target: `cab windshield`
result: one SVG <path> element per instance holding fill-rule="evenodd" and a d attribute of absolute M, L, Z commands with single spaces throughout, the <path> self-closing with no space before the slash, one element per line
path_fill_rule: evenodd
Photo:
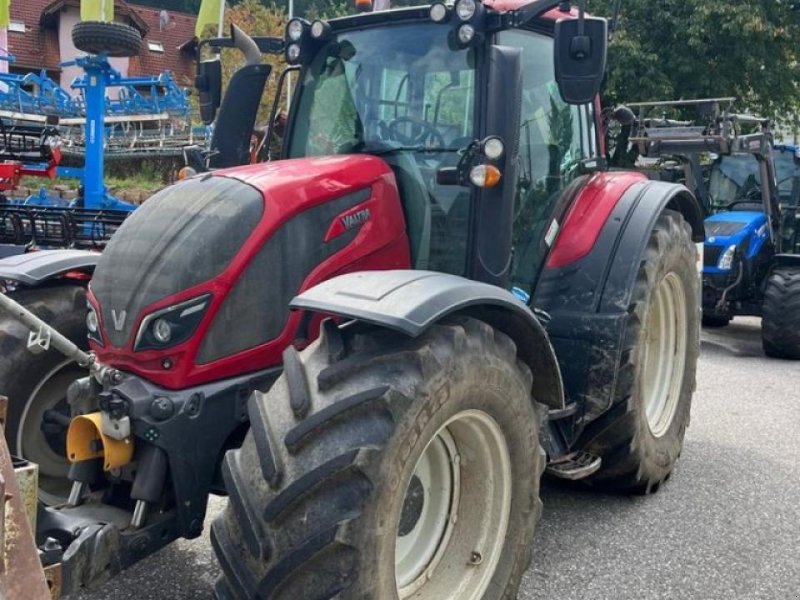
<path fill-rule="evenodd" d="M 473 50 L 453 50 L 448 46 L 447 29 L 429 22 L 406 24 L 339 33 L 319 50 L 309 67 L 304 70 L 287 148 L 289 158 L 360 153 L 380 155 L 395 172 L 407 223 L 413 261 L 416 267 L 463 274 L 465 267 L 471 192 L 467 187 L 437 185 L 436 170 L 458 164 L 459 152 L 474 139 L 475 63 Z"/>
<path fill-rule="evenodd" d="M 735 202 L 745 202 L 762 203 L 760 162 L 752 155 L 748 154 L 734 155 L 721 157 L 712 165 L 709 186 L 709 191 L 713 204 L 717 208 L 724 208 Z"/>

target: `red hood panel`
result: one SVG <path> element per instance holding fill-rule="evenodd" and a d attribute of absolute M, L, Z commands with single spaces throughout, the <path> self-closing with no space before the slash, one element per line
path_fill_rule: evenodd
<path fill-rule="evenodd" d="M 128 310 L 125 343 L 110 340 L 109 319 L 101 319 L 106 345 L 91 344 L 100 361 L 137 374 L 168 389 L 185 388 L 279 365 L 283 350 L 299 337 L 314 337 L 319 318 L 305 331 L 299 331 L 303 315 L 287 311 L 291 296 L 336 275 L 354 271 L 409 268 L 410 260 L 404 218 L 393 171 L 383 160 L 365 154 L 279 161 L 217 171 L 197 178 L 203 186 L 231 182 L 260 197 L 264 209 L 256 223 L 236 210 L 221 211 L 219 218 L 238 228 L 253 229 L 222 271 L 176 291 Z M 144 317 L 205 294 L 212 299 L 192 338 L 169 348 L 134 350 L 133 343 Z M 255 324 L 250 310 L 287 319 L 281 333 L 269 340 L 233 353 L 224 353 L 208 362 L 199 359 L 201 347 L 218 313 L 227 329 L 221 329 L 227 339 L 237 334 L 239 326 L 255 331 L 273 331 Z M 247 282 L 264 281 L 263 289 L 254 284 L 253 292 L 235 296 L 245 302 L 240 312 L 223 308 L 251 265 L 262 265 Z M 176 252 L 192 257 L 205 248 L 217 249 L 224 241 L 201 235 L 188 235 Z M 148 273 L 161 274 L 171 282 L 178 276 L 155 265 L 149 266 Z M 238 206 L 237 198 L 220 198 L 220 202 Z M 132 278 L 139 274 L 140 266 L 130 264 Z M 149 206 L 157 214 L 161 201 Z M 90 301 L 98 308 L 97 298 L 90 293 Z M 143 232 L 151 225 L 142 222 Z"/>
<path fill-rule="evenodd" d="M 296 159 L 278 161 L 271 163 L 251 165 L 218 171 L 215 175 L 235 178 L 256 188 L 264 194 L 267 204 L 279 209 L 284 217 L 289 217 L 301 210 L 328 200 L 339 195 L 371 185 L 377 180 L 393 175 L 389 166 L 382 160 L 373 156 L 363 155 L 334 156 Z"/>

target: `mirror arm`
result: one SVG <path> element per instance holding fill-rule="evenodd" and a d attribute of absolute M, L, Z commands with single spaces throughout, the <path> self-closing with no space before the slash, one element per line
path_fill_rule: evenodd
<path fill-rule="evenodd" d="M 536 0 L 516 10 L 507 13 L 508 19 L 507 27 L 518 27 L 524 25 L 551 10 L 559 7 L 563 0 Z"/>

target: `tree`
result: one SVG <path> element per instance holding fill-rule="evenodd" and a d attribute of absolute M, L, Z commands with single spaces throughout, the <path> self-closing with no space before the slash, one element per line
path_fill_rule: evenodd
<path fill-rule="evenodd" d="M 793 3 L 779 0 L 729 0 L 723 3 L 705 0 L 626 0 L 623 4 L 620 26 L 611 43 L 609 57 L 610 70 L 606 83 L 605 95 L 607 104 L 652 100 L 685 99 L 719 96 L 736 96 L 739 110 L 750 110 L 769 117 L 784 116 L 795 113 L 800 105 L 800 67 L 797 43 L 800 25 Z M 612 2 L 604 2 L 594 10 L 608 9 Z"/>

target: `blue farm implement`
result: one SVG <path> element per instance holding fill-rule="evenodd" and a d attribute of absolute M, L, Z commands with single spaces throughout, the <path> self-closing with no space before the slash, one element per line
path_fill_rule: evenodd
<path fill-rule="evenodd" d="M 63 64 L 80 66 L 85 73 L 71 84 L 80 94 L 72 96 L 44 73 L 0 73 L 0 173 L 0 192 L 5 193 L 17 188 L 23 176 L 76 178 L 82 181 L 77 198 L 68 201 L 49 194 L 43 189 L 23 200 L 9 200 L 4 195 L 0 209 L 0 257 L 45 247 L 101 249 L 134 206 L 111 195 L 104 183 L 105 156 L 123 152 L 128 154 L 162 152 L 168 145 L 176 154 L 187 141 L 177 134 L 175 122 L 188 128 L 190 107 L 186 90 L 180 88 L 168 71 L 154 77 L 125 77 L 111 66 L 105 54 L 83 56 Z M 84 156 L 84 167 L 60 166 L 62 152 Z M 13 63 L 13 55 L 4 58 Z M 113 88 L 116 94 L 106 94 Z"/>

